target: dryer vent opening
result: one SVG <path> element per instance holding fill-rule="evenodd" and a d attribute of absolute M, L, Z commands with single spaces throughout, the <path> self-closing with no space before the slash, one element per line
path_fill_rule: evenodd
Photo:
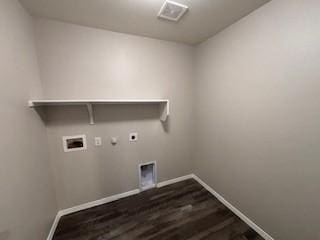
<path fill-rule="evenodd" d="M 140 164 L 139 167 L 139 172 L 140 188 L 142 191 L 145 190 L 152 188 L 156 186 L 156 166 L 155 162 L 150 162 L 152 163 Z"/>

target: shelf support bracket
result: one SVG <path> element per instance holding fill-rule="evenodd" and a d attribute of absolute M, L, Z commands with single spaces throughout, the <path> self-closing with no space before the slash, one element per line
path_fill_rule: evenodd
<path fill-rule="evenodd" d="M 166 121 L 168 117 L 170 112 L 169 111 L 169 101 L 167 101 L 163 103 L 160 103 L 160 119 L 163 123 L 164 122 Z"/>
<path fill-rule="evenodd" d="M 93 125 L 94 123 L 93 108 L 91 103 L 88 103 L 86 104 L 89 116 L 90 125 Z"/>

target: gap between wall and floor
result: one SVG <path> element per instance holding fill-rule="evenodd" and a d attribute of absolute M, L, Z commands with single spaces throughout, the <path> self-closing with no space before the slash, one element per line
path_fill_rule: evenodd
<path fill-rule="evenodd" d="M 168 185 L 183 181 L 189 179 L 194 179 L 221 202 L 223 204 L 228 208 L 243 221 L 254 230 L 262 237 L 266 240 L 275 240 L 272 237 L 256 224 L 230 203 L 227 200 L 214 190 L 197 176 L 194 174 L 191 174 L 180 177 L 161 182 L 156 184 L 156 187 L 160 188 Z M 140 193 L 142 191 L 139 189 L 135 189 L 130 191 L 114 195 L 101 199 L 83 204 L 79 205 L 66 209 L 58 211 L 48 236 L 46 240 L 52 240 L 59 221 L 61 217 L 69 214 L 90 208 L 111 202 L 130 196 Z"/>

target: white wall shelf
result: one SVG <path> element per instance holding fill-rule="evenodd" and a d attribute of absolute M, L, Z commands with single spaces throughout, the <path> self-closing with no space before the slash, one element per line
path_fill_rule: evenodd
<path fill-rule="evenodd" d="M 28 104 L 30 108 L 34 108 L 52 106 L 57 106 L 78 105 L 82 105 L 86 106 L 88 111 L 90 124 L 94 124 L 94 118 L 93 105 L 103 104 L 107 105 L 108 104 L 160 104 L 160 121 L 165 122 L 169 115 L 169 99 L 82 99 L 76 100 L 72 100 L 30 100 Z"/>

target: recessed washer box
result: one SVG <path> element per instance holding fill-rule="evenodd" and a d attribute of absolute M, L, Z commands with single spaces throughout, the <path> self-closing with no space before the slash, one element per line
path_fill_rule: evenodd
<path fill-rule="evenodd" d="M 69 152 L 85 150 L 87 149 L 86 136 L 84 135 L 76 135 L 72 136 L 64 136 L 62 137 L 63 143 L 64 152 Z"/>

